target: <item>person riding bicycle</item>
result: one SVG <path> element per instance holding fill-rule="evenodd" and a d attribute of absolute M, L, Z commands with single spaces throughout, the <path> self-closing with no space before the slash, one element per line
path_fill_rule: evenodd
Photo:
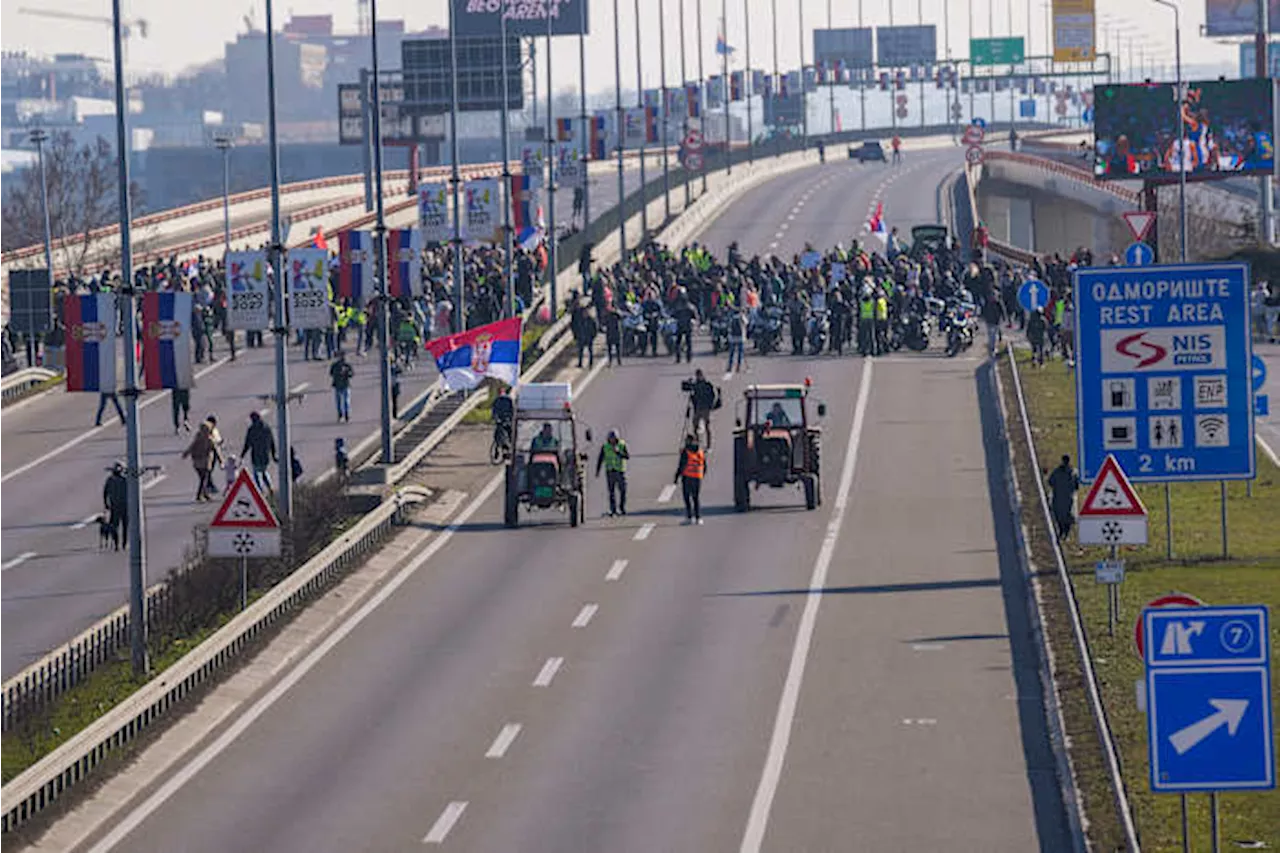
<path fill-rule="evenodd" d="M 420 342 L 420 338 L 417 327 L 410 315 L 404 314 L 401 318 L 396 330 L 396 336 L 397 346 L 401 356 L 407 364 L 411 362 Z"/>
<path fill-rule="evenodd" d="M 504 448 L 509 448 L 511 444 L 512 427 L 514 420 L 515 409 L 510 387 L 504 387 L 491 404 L 491 419 L 494 425 L 494 444 Z"/>

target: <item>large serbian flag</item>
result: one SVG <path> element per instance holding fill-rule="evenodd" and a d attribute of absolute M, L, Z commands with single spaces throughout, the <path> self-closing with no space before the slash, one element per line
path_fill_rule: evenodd
<path fill-rule="evenodd" d="M 339 275 L 337 297 L 338 301 L 349 300 L 352 307 L 360 309 L 372 298 L 375 261 L 373 251 L 373 234 L 367 231 L 347 230 L 339 233 Z"/>
<path fill-rule="evenodd" d="M 99 293 L 90 295 L 67 295 L 64 301 L 66 380 L 66 391 L 112 393 L 116 390 L 116 336 L 117 320 L 115 306 L 115 295 L 111 293 Z"/>
<path fill-rule="evenodd" d="M 388 250 L 388 294 L 391 298 L 410 297 L 414 296 L 414 284 L 419 281 L 421 268 L 421 232 L 416 228 L 405 228 L 387 230 Z"/>
<path fill-rule="evenodd" d="M 145 386 L 147 390 L 188 389 L 193 385 L 193 365 L 191 349 L 191 320 L 193 307 L 192 294 L 184 292 L 147 292 L 142 297 L 142 328 Z"/>
<path fill-rule="evenodd" d="M 478 327 L 464 332 L 432 339 L 426 343 L 426 348 L 434 358 L 441 373 L 442 385 L 448 390 L 468 390 L 477 387 L 484 378 L 493 378 L 512 386 L 518 382 L 522 331 L 522 318 L 518 316 Z"/>
<path fill-rule="evenodd" d="M 510 189 L 512 229 L 517 244 L 523 248 L 529 249 L 537 245 L 541 240 L 543 227 L 542 210 L 530 177 L 526 175 L 512 175 L 510 179 Z"/>
<path fill-rule="evenodd" d="M 868 230 L 871 235 L 877 237 L 882 243 L 887 244 L 888 234 L 883 214 L 883 206 L 881 202 L 877 202 L 876 208 L 872 215 L 869 219 L 867 225 Z"/>

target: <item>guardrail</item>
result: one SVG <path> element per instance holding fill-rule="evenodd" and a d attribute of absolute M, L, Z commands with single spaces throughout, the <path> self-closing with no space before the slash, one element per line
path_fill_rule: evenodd
<path fill-rule="evenodd" d="M 1139 204 L 1140 194 L 1131 190 L 1126 189 L 1115 182 L 1097 180 L 1089 169 L 1024 153 L 993 150 L 986 153 L 984 161 L 997 161 L 1004 160 L 1023 164 L 1061 175 L 1077 183 L 1088 186 L 1098 191 L 1110 193 L 1132 204 Z"/>
<path fill-rule="evenodd" d="M 0 400 L 8 402 L 23 395 L 32 388 L 57 376 L 57 372 L 41 367 L 31 367 L 16 372 L 4 378 L 0 383 Z"/>
<path fill-rule="evenodd" d="M 326 588 L 341 570 L 376 546 L 396 522 L 409 489 L 405 487 L 319 553 L 169 669 L 22 774 L 3 789 L 4 812 L 0 830 L 10 832 L 53 804 L 63 793 L 86 778 L 92 770 L 217 673 L 281 617 Z M 717 212 L 720 204 L 771 176 L 813 161 L 815 157 L 802 153 L 781 161 L 744 168 L 685 211 L 694 216 L 694 225 L 680 228 L 680 217 L 662 232 L 659 239 L 672 244 L 687 238 Z M 60 671 L 14 681 L 36 685 L 32 689 L 51 689 L 70 678 L 93 653 L 64 651 L 45 660 Z M 523 375 L 536 376 L 552 364 L 570 343 L 568 313 L 549 326 L 542 339 L 551 336 L 555 341 Z M 456 426 L 468 409 L 478 404 L 481 394 L 476 393 L 423 441 L 433 447 Z M 600 264 L 610 264 L 620 256 L 615 236 L 598 244 Z M 95 627 L 118 636 L 122 629 L 114 615 Z M 660 192 L 649 204 L 651 217 L 663 203 Z M 559 274 L 568 281 L 577 275 L 571 264 Z M 627 221 L 628 226 L 638 226 L 641 218 L 638 210 Z M 397 467 L 402 475 L 410 468 L 408 458 Z"/>

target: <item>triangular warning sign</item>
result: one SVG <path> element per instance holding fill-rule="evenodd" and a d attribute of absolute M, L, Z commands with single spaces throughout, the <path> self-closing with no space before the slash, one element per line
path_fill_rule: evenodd
<path fill-rule="evenodd" d="M 278 521 L 246 470 L 242 468 L 229 492 L 210 523 L 211 528 L 263 528 L 274 529 L 279 527 Z"/>
<path fill-rule="evenodd" d="M 1129 480 L 1113 455 L 1108 455 L 1097 475 L 1079 511 L 1079 517 L 1094 516 L 1118 516 L 1137 517 L 1146 516 L 1146 510 Z"/>
<path fill-rule="evenodd" d="M 1152 211 L 1125 211 L 1122 215 L 1136 242 L 1143 241 L 1154 223 L 1156 218 L 1156 213 Z"/>

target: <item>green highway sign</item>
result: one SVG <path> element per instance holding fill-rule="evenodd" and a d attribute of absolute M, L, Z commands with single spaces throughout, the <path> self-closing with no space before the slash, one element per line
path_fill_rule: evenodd
<path fill-rule="evenodd" d="M 998 65 L 1015 64 L 1023 62 L 1025 58 L 1024 38 L 1020 37 L 1004 37 L 1002 38 L 978 38 L 970 40 L 970 57 L 973 65 Z"/>

